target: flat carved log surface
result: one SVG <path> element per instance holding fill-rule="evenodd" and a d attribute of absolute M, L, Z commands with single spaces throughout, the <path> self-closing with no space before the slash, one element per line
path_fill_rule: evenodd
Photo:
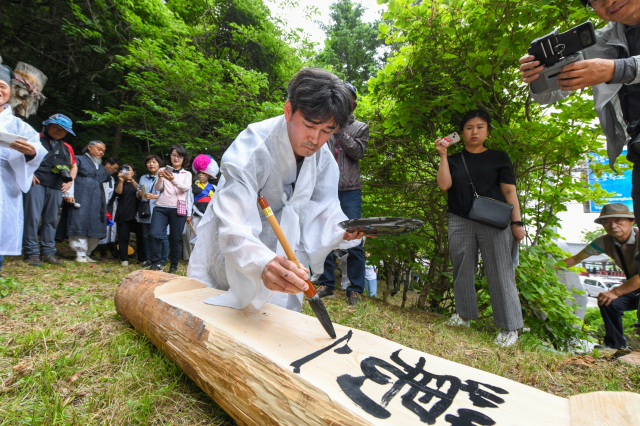
<path fill-rule="evenodd" d="M 241 425 L 457 425 L 547 425 L 558 426 L 571 425 L 569 401 L 502 377 L 420 352 L 363 331 L 334 324 L 339 338 L 332 341 L 315 318 L 267 304 L 260 310 L 249 308 L 242 310 L 206 305 L 202 300 L 223 292 L 205 286 L 197 281 L 157 272 L 139 271 L 128 275 L 119 286 L 115 298 L 117 310 L 170 358 L 176 361 L 190 377 Z"/>

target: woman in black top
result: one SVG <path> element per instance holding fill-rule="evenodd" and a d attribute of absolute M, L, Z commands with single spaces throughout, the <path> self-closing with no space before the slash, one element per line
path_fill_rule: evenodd
<path fill-rule="evenodd" d="M 136 217 L 139 201 L 136 194 L 138 185 L 134 178 L 134 168 L 128 163 L 123 165 L 118 175 L 118 183 L 115 189 L 115 196 L 118 200 L 118 205 L 114 219 L 117 225 L 118 240 L 120 260 L 122 261 L 122 266 L 129 266 L 128 249 L 130 238 L 130 232 L 136 233 L 138 258 L 141 263 L 145 260 L 145 255 L 143 252 L 142 235 L 137 222 Z"/>
<path fill-rule="evenodd" d="M 475 284 L 479 248 L 481 253 L 490 294 L 495 325 L 501 330 L 494 343 L 501 346 L 509 346 L 515 343 L 518 337 L 517 330 L 523 326 L 521 307 L 515 282 L 515 276 L 511 254 L 514 241 L 520 242 L 525 235 L 521 220 L 520 209 L 515 186 L 515 177 L 511 161 L 505 152 L 486 148 L 484 143 L 490 131 L 491 117 L 486 110 L 474 110 L 466 113 L 460 124 L 460 131 L 464 140 L 464 148 L 461 152 L 447 157 L 448 140 L 436 139 L 436 147 L 441 159 L 437 177 L 439 189 L 448 191 L 449 231 L 449 250 L 453 268 L 454 286 L 457 313 L 448 321 L 450 325 L 469 326 L 469 319 L 478 319 L 478 311 Z M 469 220 L 468 215 L 475 199 L 469 178 L 462 163 L 463 155 L 478 195 L 495 199 L 513 205 L 511 226 L 503 231 Z"/>

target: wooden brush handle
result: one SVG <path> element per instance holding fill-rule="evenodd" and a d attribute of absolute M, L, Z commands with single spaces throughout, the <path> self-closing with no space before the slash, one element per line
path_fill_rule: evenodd
<path fill-rule="evenodd" d="M 296 257 L 287 239 L 269 205 L 265 197 L 259 197 L 258 202 L 274 231 L 280 243 L 283 248 L 288 259 L 295 263 L 298 267 L 302 269 L 302 267 Z M 304 292 L 306 297 L 310 298 L 316 295 L 316 291 L 315 288 L 308 278 L 304 280 L 308 285 L 308 290 Z"/>

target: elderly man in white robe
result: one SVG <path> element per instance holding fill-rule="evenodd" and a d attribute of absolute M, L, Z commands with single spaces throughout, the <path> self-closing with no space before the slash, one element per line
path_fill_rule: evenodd
<path fill-rule="evenodd" d="M 284 107 L 284 115 L 253 124 L 243 131 L 224 154 L 221 161 L 221 176 L 216 193 L 197 229 L 198 237 L 188 267 L 187 275 L 215 288 L 228 290 L 226 294 L 205 300 L 206 303 L 241 309 L 251 305 L 258 309 L 268 302 L 299 312 L 302 306 L 302 291 L 307 290 L 306 278 L 309 273 L 286 258 L 283 250 L 257 202 L 258 196 L 266 197 L 299 261 L 317 271 L 321 271 L 326 257 L 335 248 L 347 249 L 360 243 L 363 233 L 347 233 L 338 224 L 348 218 L 341 210 L 338 195 L 339 168 L 325 144 L 333 133 L 346 125 L 352 106 L 351 94 L 343 81 L 329 72 L 314 68 L 305 68 L 298 72 L 288 85 L 288 98 Z"/>
<path fill-rule="evenodd" d="M 47 153 L 46 149 L 41 145 L 38 134 L 32 127 L 13 115 L 9 102 L 11 95 L 11 82 L 13 74 L 10 68 L 4 65 L 0 65 L 0 132 L 17 136 L 16 141 L 0 144 L 0 271 L 1 271 L 5 255 L 21 255 L 22 246 L 24 221 L 22 194 L 28 191 L 32 183 L 34 173 Z"/>

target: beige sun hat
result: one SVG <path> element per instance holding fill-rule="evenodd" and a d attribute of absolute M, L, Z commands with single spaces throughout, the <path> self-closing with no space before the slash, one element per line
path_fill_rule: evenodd
<path fill-rule="evenodd" d="M 603 207 L 598 218 L 593 221 L 596 223 L 601 224 L 603 219 L 612 218 L 624 218 L 635 219 L 634 215 L 625 204 L 621 203 L 610 203 Z"/>

